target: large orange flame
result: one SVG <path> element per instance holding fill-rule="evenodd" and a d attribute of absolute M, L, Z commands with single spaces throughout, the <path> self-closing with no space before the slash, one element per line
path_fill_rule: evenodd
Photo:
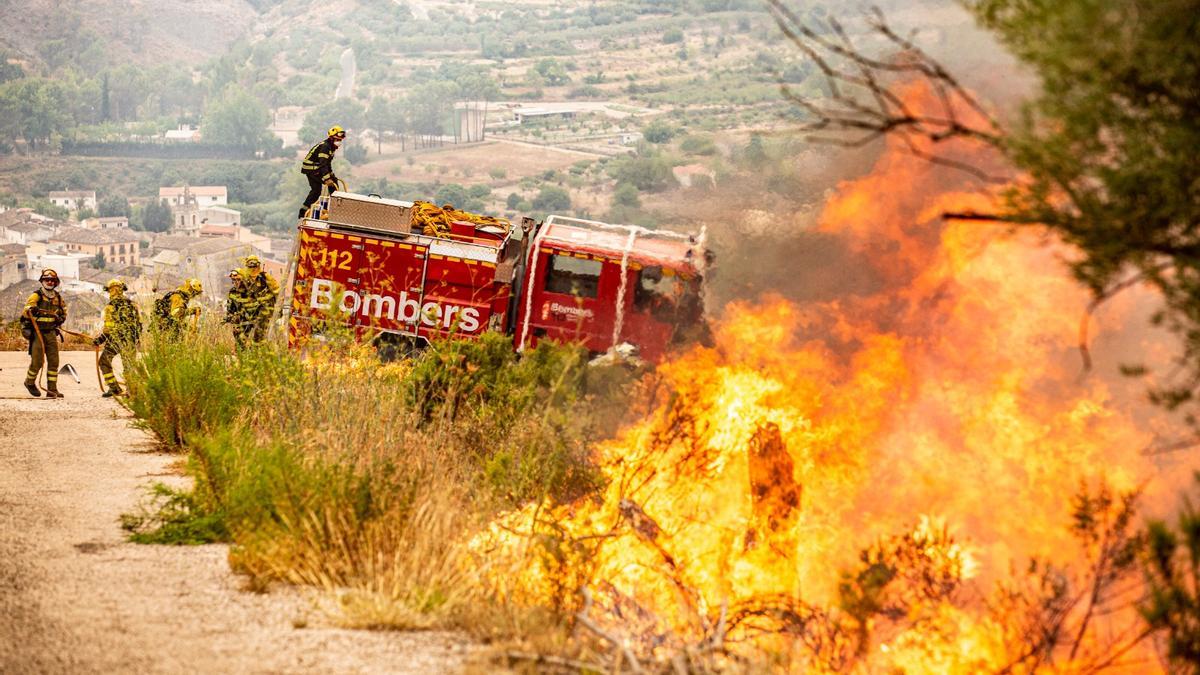
<path fill-rule="evenodd" d="M 727 307 L 716 327 L 716 348 L 695 350 L 656 369 L 668 392 L 650 416 L 596 449 L 609 485 L 600 499 L 561 506 L 537 505 L 507 516 L 476 543 L 494 554 L 520 549 L 526 533 L 553 531 L 578 547 L 536 559 L 519 576 L 496 581 L 499 589 L 513 597 L 545 603 L 555 587 L 583 585 L 607 596 L 606 610 L 619 615 L 622 628 L 645 635 L 702 633 L 722 610 L 773 597 L 799 598 L 816 606 L 836 603 L 840 576 L 866 545 L 906 532 L 937 568 L 987 584 L 1034 556 L 1069 564 L 1071 497 L 1082 481 L 1103 479 L 1116 488 L 1166 493 L 1175 488 L 1142 451 L 1154 441 L 1146 411 L 1116 396 L 1113 383 L 1081 376 L 1076 349 L 1080 313 L 1090 299 L 1062 266 L 1063 249 L 1041 239 L 983 224 L 942 221 L 945 209 L 987 209 L 993 199 L 985 194 L 944 192 L 945 171 L 892 147 L 868 176 L 841 186 L 824 211 L 819 228 L 845 238 L 857 264 L 869 265 L 884 283 L 882 292 L 800 307 L 775 296 Z M 883 665 L 940 672 L 998 666 L 998 629 L 980 616 L 944 604 L 936 609 L 939 638 L 904 633 L 876 646 Z M 1118 299 L 1105 315 L 1099 334 L 1116 333 L 1145 297 Z"/>

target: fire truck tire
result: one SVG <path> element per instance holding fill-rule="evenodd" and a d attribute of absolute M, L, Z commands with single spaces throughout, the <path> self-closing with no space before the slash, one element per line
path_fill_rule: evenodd
<path fill-rule="evenodd" d="M 428 347 L 428 342 L 425 338 L 391 333 L 382 333 L 372 341 L 381 360 L 386 363 L 402 359 L 416 357 Z"/>

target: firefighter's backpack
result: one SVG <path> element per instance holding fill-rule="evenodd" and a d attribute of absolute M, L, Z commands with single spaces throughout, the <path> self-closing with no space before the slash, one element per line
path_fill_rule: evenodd
<path fill-rule="evenodd" d="M 119 330 L 129 343 L 137 343 L 140 339 L 142 326 L 140 315 L 135 305 L 130 300 L 114 303 L 114 320 Z M 168 298 L 167 304 L 168 312 L 170 303 Z M 156 311 L 158 301 L 156 301 Z"/>
<path fill-rule="evenodd" d="M 183 296 L 182 292 L 177 289 L 171 291 L 156 299 L 154 309 L 155 315 L 158 320 L 163 323 L 170 323 L 174 318 L 171 313 L 171 301 L 174 296 Z"/>

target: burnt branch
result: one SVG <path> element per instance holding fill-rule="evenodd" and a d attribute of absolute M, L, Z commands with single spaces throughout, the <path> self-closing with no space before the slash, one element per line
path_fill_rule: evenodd
<path fill-rule="evenodd" d="M 1005 132 L 996 120 L 944 66 L 910 40 L 893 30 L 880 9 L 873 7 L 867 19 L 868 29 L 894 49 L 894 53 L 883 59 L 864 53 L 841 23 L 831 19 L 821 30 L 808 23 L 783 0 L 767 0 L 769 12 L 785 38 L 819 70 L 826 96 L 810 97 L 799 93 L 786 83 L 779 83 L 783 96 L 812 117 L 799 128 L 818 135 L 809 140 L 857 148 L 890 133 L 900 135 L 911 153 L 930 162 L 963 171 L 983 181 L 998 181 L 977 166 L 928 150 L 952 139 L 972 140 L 1001 151 Z M 894 84 L 916 82 L 926 85 L 937 102 L 919 106 L 897 95 Z"/>
<path fill-rule="evenodd" d="M 946 220 L 978 221 L 983 222 L 1021 224 L 1035 224 L 1021 219 L 1014 218 L 1008 215 L 995 213 L 984 213 L 972 211 L 966 211 L 962 212 L 944 212 L 941 217 Z"/>

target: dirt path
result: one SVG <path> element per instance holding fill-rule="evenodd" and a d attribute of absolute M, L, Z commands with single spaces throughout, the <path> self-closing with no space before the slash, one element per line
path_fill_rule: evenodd
<path fill-rule="evenodd" d="M 179 458 L 156 452 L 150 437 L 129 427 L 130 416 L 115 403 L 100 398 L 91 352 L 67 352 L 62 359 L 78 368 L 82 384 L 64 380 L 65 400 L 29 399 L 21 385 L 28 357 L 21 352 L 0 353 L 0 673 L 185 672 L 256 673 L 453 672 L 461 664 L 467 650 L 460 638 L 441 633 L 376 633 L 333 628 L 305 592 L 287 588 L 264 594 L 246 593 L 226 562 L 227 546 L 177 547 L 127 544 L 118 517 L 136 506 L 150 481 L 180 481 L 170 467 Z"/>

